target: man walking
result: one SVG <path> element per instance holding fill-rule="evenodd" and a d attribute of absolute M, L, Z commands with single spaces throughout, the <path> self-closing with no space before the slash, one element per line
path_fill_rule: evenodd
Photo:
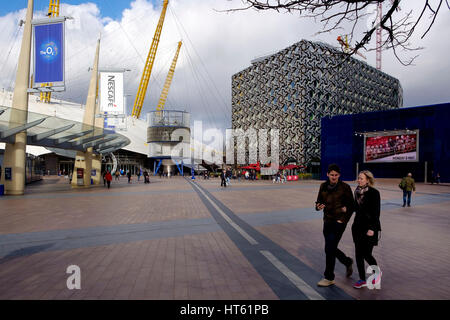
<path fill-rule="evenodd" d="M 142 174 L 142 170 L 141 167 L 137 173 L 136 172 L 138 179 L 138 183 L 140 181 L 140 177 Z"/>
<path fill-rule="evenodd" d="M 230 168 L 227 168 L 226 173 L 226 183 L 227 185 L 231 185 L 231 182 L 232 172 Z"/>
<path fill-rule="evenodd" d="M 226 187 L 227 183 L 226 182 L 226 173 L 225 169 L 223 169 L 220 176 L 221 178 L 221 188 L 222 186 Z"/>
<path fill-rule="evenodd" d="M 109 189 L 111 184 L 112 178 L 112 176 L 110 172 L 108 170 L 105 174 L 104 178 L 107 184 L 108 189 Z"/>
<path fill-rule="evenodd" d="M 149 176 L 149 172 L 148 174 L 147 170 L 144 170 L 143 174 L 144 178 L 144 182 L 145 184 L 150 183 Z"/>
<path fill-rule="evenodd" d="M 339 180 L 340 176 L 340 170 L 339 166 L 335 164 L 330 164 L 327 171 L 328 180 L 321 184 L 316 203 L 316 211 L 324 210 L 324 219 L 323 233 L 325 240 L 326 268 L 324 274 L 324 278 L 318 282 L 317 286 L 327 287 L 336 283 L 334 280 L 335 276 L 334 271 L 336 258 L 346 266 L 346 276 L 350 277 L 353 271 L 352 266 L 354 260 L 345 255 L 338 247 L 339 242 L 342 236 L 354 210 L 354 200 L 352 191 L 349 185 Z"/>
<path fill-rule="evenodd" d="M 416 192 L 415 186 L 415 182 L 413 178 L 411 173 L 408 173 L 407 177 L 404 177 L 401 182 L 401 184 L 403 191 L 403 203 L 402 207 L 403 207 L 407 204 L 408 207 L 410 207 L 411 199 L 411 195 L 412 191 Z"/>

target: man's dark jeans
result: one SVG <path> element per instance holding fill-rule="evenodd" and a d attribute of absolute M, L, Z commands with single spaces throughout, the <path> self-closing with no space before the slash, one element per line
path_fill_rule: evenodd
<path fill-rule="evenodd" d="M 408 207 L 409 206 L 411 202 L 411 195 L 412 191 L 409 191 L 403 190 L 403 204 L 404 206 L 407 202 Z"/>
<path fill-rule="evenodd" d="M 338 245 L 341 238 L 344 232 L 346 227 L 346 223 L 330 222 L 324 222 L 323 232 L 325 239 L 326 266 L 326 269 L 324 273 L 324 277 L 328 280 L 334 280 L 335 276 L 334 274 L 335 262 L 336 258 L 343 264 L 348 267 L 352 262 L 351 258 L 347 257 L 342 251 L 338 249 Z"/>

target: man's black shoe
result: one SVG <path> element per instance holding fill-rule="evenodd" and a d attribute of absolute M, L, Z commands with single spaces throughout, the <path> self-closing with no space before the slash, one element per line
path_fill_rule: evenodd
<path fill-rule="evenodd" d="M 403 204 L 402 207 L 405 207 L 405 204 Z"/>

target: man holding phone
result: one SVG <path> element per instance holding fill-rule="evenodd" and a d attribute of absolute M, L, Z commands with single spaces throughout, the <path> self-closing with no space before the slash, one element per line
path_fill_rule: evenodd
<path fill-rule="evenodd" d="M 339 166 L 335 164 L 331 164 L 328 168 L 327 173 L 328 180 L 321 184 L 318 195 L 315 207 L 317 211 L 323 210 L 324 214 L 324 223 L 323 232 L 325 239 L 326 267 L 324 274 L 324 278 L 318 282 L 318 286 L 326 287 L 335 284 L 334 277 L 335 279 L 334 271 L 336 258 L 346 266 L 346 276 L 350 277 L 353 271 L 352 266 L 354 260 L 345 255 L 338 247 L 339 242 L 345 230 L 347 224 L 351 217 L 354 210 L 354 200 L 352 191 L 349 185 L 339 180 L 340 176 L 340 170 Z"/>

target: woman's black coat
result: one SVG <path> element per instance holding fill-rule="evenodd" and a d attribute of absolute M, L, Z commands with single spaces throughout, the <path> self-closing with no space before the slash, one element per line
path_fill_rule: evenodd
<path fill-rule="evenodd" d="M 378 190 L 374 188 L 369 186 L 367 191 L 364 193 L 364 197 L 362 200 L 361 205 L 357 202 L 355 194 L 355 216 L 354 221 L 352 227 L 352 233 L 354 242 L 368 240 L 371 244 L 376 245 L 378 244 L 378 239 L 379 231 L 381 231 L 380 216 L 380 207 L 381 203 L 380 194 Z M 368 230 L 374 231 L 374 236 L 366 236 Z"/>

